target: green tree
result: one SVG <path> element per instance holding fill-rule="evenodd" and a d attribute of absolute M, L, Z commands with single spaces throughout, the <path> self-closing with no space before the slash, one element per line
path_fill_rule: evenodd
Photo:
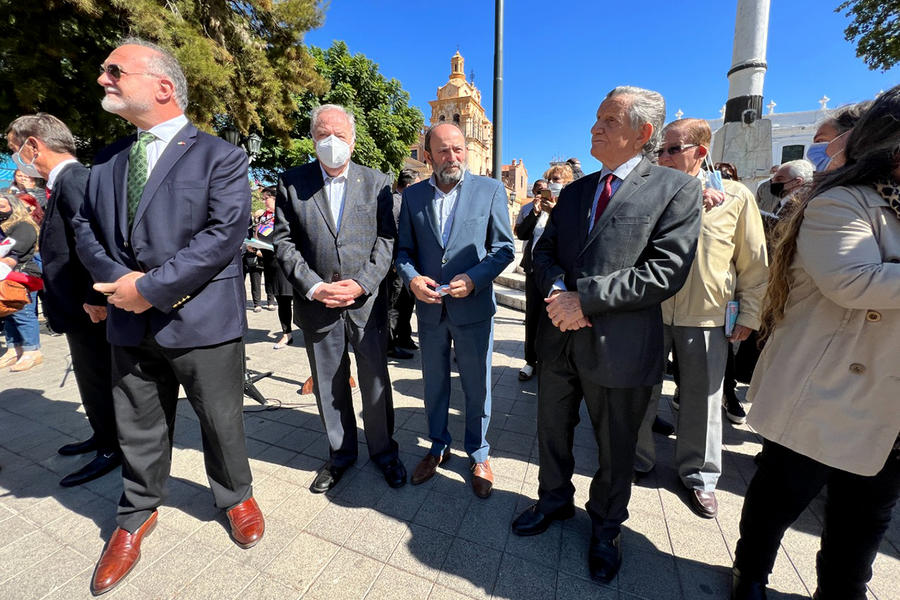
<path fill-rule="evenodd" d="M 900 62 L 900 0 L 848 0 L 841 3 L 834 12 L 844 12 L 853 20 L 844 31 L 846 40 L 857 44 L 856 53 L 866 64 L 872 70 L 886 71 Z"/>
<path fill-rule="evenodd" d="M 305 32 L 321 24 L 323 16 L 320 0 L 46 0 L 39 2 L 16 0 L 0 0 L 0 13 L 9 16 L 0 22 L 0 124 L 4 125 L 21 114 L 44 110 L 57 116 L 69 125 L 81 145 L 82 154 L 89 155 L 131 129 L 123 120 L 100 109 L 101 88 L 96 84 L 99 67 L 120 38 L 130 35 L 146 38 L 171 50 L 183 66 L 190 88 L 187 114 L 199 127 L 211 131 L 228 120 L 244 132 L 265 127 L 267 134 L 287 140 L 294 124 L 289 117 L 295 109 L 294 98 L 308 90 L 323 94 L 328 84 L 315 70 L 315 61 L 302 43 Z"/>
<path fill-rule="evenodd" d="M 326 93 L 317 93 L 312 90 L 295 96 L 296 109 L 291 116 L 295 124 L 291 137 L 285 144 L 268 137 L 253 167 L 262 170 L 269 179 L 279 172 L 296 165 L 305 163 L 315 157 L 314 145 L 309 134 L 310 125 L 309 116 L 313 106 L 329 103 L 340 104 L 352 112 L 356 121 L 356 143 L 352 159 L 357 163 L 387 172 L 399 173 L 410 147 L 416 141 L 424 121 L 421 110 L 409 105 L 409 95 L 396 79 L 387 79 L 379 72 L 378 65 L 360 53 L 350 54 L 344 41 L 336 41 L 328 50 L 310 47 L 318 73 L 331 84 Z"/>

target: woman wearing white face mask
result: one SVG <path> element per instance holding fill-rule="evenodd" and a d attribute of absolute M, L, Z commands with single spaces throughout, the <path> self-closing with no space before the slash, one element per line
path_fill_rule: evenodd
<path fill-rule="evenodd" d="M 813 139 L 813 143 L 807 150 L 807 159 L 815 165 L 817 172 L 836 169 L 846 163 L 843 153 L 850 131 L 872 103 L 868 100 L 860 103 L 839 108 L 835 112 L 819 125 Z"/>
<path fill-rule="evenodd" d="M 518 377 L 520 381 L 527 381 L 533 377 L 537 358 L 535 344 L 538 322 L 545 305 L 533 279 L 531 265 L 533 248 L 543 232 L 545 225 L 563 187 L 574 180 L 573 172 L 568 163 L 551 167 L 534 185 L 534 203 L 522 205 L 514 230 L 517 238 L 526 242 L 520 265 L 526 273 L 525 359 L 527 363 L 520 369 Z"/>

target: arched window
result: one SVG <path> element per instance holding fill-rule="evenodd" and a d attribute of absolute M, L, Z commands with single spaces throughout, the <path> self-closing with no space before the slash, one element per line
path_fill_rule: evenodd
<path fill-rule="evenodd" d="M 457 114 L 454 114 L 453 119 L 454 123 L 458 125 L 460 124 L 460 116 L 457 112 Z"/>
<path fill-rule="evenodd" d="M 439 120 L 440 122 L 444 122 L 445 120 L 445 115 L 440 115 Z"/>

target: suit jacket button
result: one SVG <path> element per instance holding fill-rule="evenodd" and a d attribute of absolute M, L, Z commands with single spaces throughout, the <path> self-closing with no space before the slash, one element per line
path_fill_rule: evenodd
<path fill-rule="evenodd" d="M 860 375 L 865 373 L 866 368 L 863 364 L 857 363 L 852 363 L 849 368 L 850 372 L 854 374 Z"/>
<path fill-rule="evenodd" d="M 873 323 L 878 322 L 882 319 L 881 314 L 877 311 L 871 310 L 866 311 L 866 320 Z"/>
<path fill-rule="evenodd" d="M 337 282 L 341 280 L 340 274 L 338 273 L 333 273 L 331 279 L 332 282 Z"/>
<path fill-rule="evenodd" d="M 129 242 L 125 241 L 124 243 L 124 247 L 127 248 L 129 248 Z"/>
<path fill-rule="evenodd" d="M 442 264 L 447 264 L 448 260 L 449 259 L 443 258 L 442 260 Z"/>

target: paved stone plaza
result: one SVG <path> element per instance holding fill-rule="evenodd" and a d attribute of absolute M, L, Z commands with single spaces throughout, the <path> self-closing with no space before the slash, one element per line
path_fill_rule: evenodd
<path fill-rule="evenodd" d="M 299 334 L 290 348 L 272 350 L 278 320 L 274 312 L 250 313 L 247 349 L 250 368 L 275 371 L 257 387 L 283 408 L 269 411 L 247 399 L 245 422 L 257 499 L 267 519 L 267 534 L 255 548 L 241 551 L 230 539 L 224 514 L 214 508 L 204 473 L 199 426 L 187 401 L 180 404 L 168 501 L 160 510 L 159 527 L 143 543 L 143 555 L 134 572 L 107 597 L 118 599 L 417 599 L 497 598 L 515 600 L 574 599 L 727 599 L 731 564 L 745 488 L 754 471 L 753 456 L 760 450 L 759 438 L 745 426 L 725 425 L 724 475 L 719 483 L 719 518 L 705 521 L 692 513 L 672 465 L 675 440 L 656 436 L 659 464 L 651 476 L 634 487 L 623 543 L 625 560 L 617 580 L 607 587 L 590 582 L 585 564 L 590 522 L 583 508 L 596 459 L 596 448 L 585 412 L 575 437 L 578 516 L 532 539 L 510 534 L 510 519 L 537 496 L 536 381 L 520 384 L 516 374 L 522 363 L 523 314 L 503 307 L 496 318 L 493 372 L 492 465 L 497 478 L 492 498 L 476 499 L 467 482 L 467 459 L 462 451 L 462 392 L 455 374 L 451 427 L 454 457 L 436 477 L 421 486 L 389 489 L 361 445 L 360 460 L 333 491 L 313 496 L 307 488 L 328 451 L 313 397 L 297 393 L 310 371 Z M 23 374 L 0 372 L 0 600 L 51 598 L 61 600 L 86 599 L 93 567 L 112 529 L 121 482 L 117 472 L 77 489 L 60 488 L 57 480 L 87 462 L 85 457 L 59 457 L 57 447 L 90 435 L 68 364 L 65 338 L 43 336 L 45 363 Z M 815 589 L 815 561 L 823 505 L 820 497 L 787 533 L 771 580 L 772 598 L 808 598 Z M 417 358 L 391 364 L 398 441 L 409 472 L 428 448 L 422 401 L 423 386 Z M 896 517 L 875 563 L 869 598 L 900 599 L 900 520 Z M 672 419 L 666 396 L 661 411 Z"/>

